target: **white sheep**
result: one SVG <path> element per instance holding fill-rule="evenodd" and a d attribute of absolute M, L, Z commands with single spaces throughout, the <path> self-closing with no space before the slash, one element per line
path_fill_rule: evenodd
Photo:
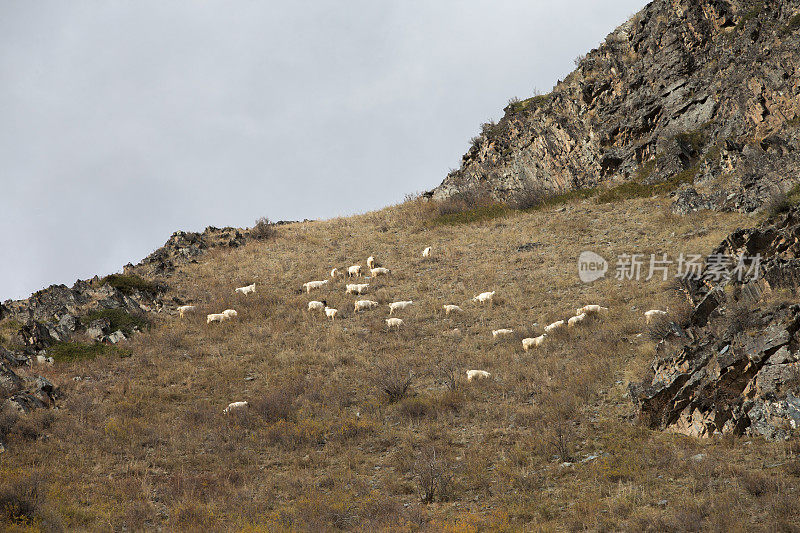
<path fill-rule="evenodd" d="M 225 415 L 244 411 L 248 409 L 249 405 L 248 401 L 236 401 L 238 402 L 233 402 L 228 405 L 223 411 Z"/>
<path fill-rule="evenodd" d="M 422 255 L 423 258 L 428 258 L 431 256 L 432 248 L 431 246 L 427 247 L 423 250 Z"/>
<path fill-rule="evenodd" d="M 353 265 L 349 267 L 348 268 L 348 277 L 360 277 L 361 275 L 362 267 L 359 265 Z"/>
<path fill-rule="evenodd" d="M 443 306 L 443 308 L 446 316 L 448 316 L 452 313 L 462 313 L 463 311 L 458 305 L 448 304 L 447 304 Z"/>
<path fill-rule="evenodd" d="M 467 370 L 466 375 L 467 373 L 467 381 L 472 382 L 473 380 L 486 379 L 490 378 L 492 376 L 489 372 L 481 370 Z"/>
<path fill-rule="evenodd" d="M 213 322 L 222 322 L 227 317 L 222 313 L 214 313 L 212 314 L 208 314 L 207 317 L 207 324 L 209 324 Z"/>
<path fill-rule="evenodd" d="M 324 299 L 323 301 L 310 301 L 308 304 L 308 310 L 309 312 L 314 311 L 325 311 L 323 310 L 327 307 L 327 303 Z"/>
<path fill-rule="evenodd" d="M 649 324 L 658 318 L 667 316 L 669 314 L 665 311 L 661 310 L 657 310 L 653 309 L 655 310 L 650 310 L 644 313 L 646 319 L 646 323 Z"/>
<path fill-rule="evenodd" d="M 365 310 L 370 310 L 378 307 L 379 303 L 374 301 L 368 300 L 357 300 L 354 305 L 354 312 L 357 312 Z"/>
<path fill-rule="evenodd" d="M 318 289 L 326 285 L 330 280 L 322 280 L 320 281 L 311 281 L 306 283 L 302 286 L 308 294 L 314 289 Z"/>
<path fill-rule="evenodd" d="M 383 275 L 388 275 L 390 272 L 390 270 L 386 268 L 382 267 L 378 267 L 370 269 L 370 276 L 375 277 Z"/>
<path fill-rule="evenodd" d="M 511 329 L 499 329 L 497 330 L 493 330 L 492 333 L 493 338 L 501 337 L 506 336 L 513 334 L 513 330 Z"/>
<path fill-rule="evenodd" d="M 532 338 L 526 338 L 522 340 L 523 350 L 527 351 L 533 347 L 537 347 L 541 346 L 544 342 L 548 334 L 543 334 L 538 337 Z"/>
<path fill-rule="evenodd" d="M 188 313 L 194 311 L 197 307 L 193 305 L 184 305 L 178 307 L 177 310 L 179 312 L 179 316 L 182 318 Z"/>
<path fill-rule="evenodd" d="M 338 268 L 333 268 L 330 273 L 330 277 L 335 280 L 338 276 Z"/>
<path fill-rule="evenodd" d="M 578 315 L 572 317 L 567 320 L 568 327 L 574 327 L 583 322 L 587 318 L 587 314 L 585 312 Z"/>
<path fill-rule="evenodd" d="M 356 294 L 360 295 L 364 293 L 368 287 L 369 283 L 363 284 L 346 284 L 346 294 Z"/>
<path fill-rule="evenodd" d="M 236 293 L 240 293 L 244 295 L 255 293 L 255 288 L 256 284 L 254 282 L 253 284 L 243 287 L 236 288 L 235 291 Z"/>
<path fill-rule="evenodd" d="M 237 317 L 238 315 L 237 311 L 232 309 L 229 309 L 225 310 L 221 313 L 225 318 L 226 319 L 231 319 Z"/>
<path fill-rule="evenodd" d="M 369 256 L 366 261 L 367 268 L 371 270 L 371 269 L 375 268 L 375 260 L 373 256 Z"/>
<path fill-rule="evenodd" d="M 402 310 L 413 304 L 413 301 L 409 300 L 410 301 L 402 301 L 394 302 L 389 304 L 390 315 L 392 315 L 395 310 Z"/>
<path fill-rule="evenodd" d="M 399 330 L 399 329 L 404 323 L 402 319 L 398 318 L 389 318 L 385 320 L 390 331 L 392 327 L 394 327 Z"/>
<path fill-rule="evenodd" d="M 478 303 L 484 303 L 488 302 L 493 303 L 494 297 L 497 291 L 493 291 L 489 292 L 484 292 L 472 298 L 472 301 Z"/>
<path fill-rule="evenodd" d="M 332 308 L 325 306 L 324 310 L 326 317 L 332 319 L 330 320 L 335 321 L 335 318 L 338 314 L 338 310 L 334 308 Z"/>
<path fill-rule="evenodd" d="M 564 327 L 565 326 L 565 322 L 564 320 L 560 320 L 550 324 L 544 328 L 545 333 L 551 333 Z"/>
<path fill-rule="evenodd" d="M 576 315 L 587 314 L 587 315 L 606 314 L 609 309 L 605 307 L 595 304 L 590 304 L 592 305 L 587 305 L 583 307 L 576 310 Z"/>

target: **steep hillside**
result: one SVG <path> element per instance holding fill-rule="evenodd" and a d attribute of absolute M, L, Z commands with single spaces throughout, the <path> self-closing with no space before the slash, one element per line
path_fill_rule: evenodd
<path fill-rule="evenodd" d="M 2 526 L 28 523 L 47 529 L 292 530 L 495 530 L 544 529 L 684 530 L 688 521 L 703 530 L 759 529 L 765 523 L 789 527 L 799 512 L 800 465 L 793 441 L 691 439 L 638 426 L 627 385 L 639 381 L 656 352 L 642 314 L 645 309 L 680 306 L 670 283 L 660 279 L 618 280 L 613 277 L 615 256 L 628 253 L 706 253 L 733 230 L 753 222 L 740 215 L 703 212 L 681 217 L 669 213 L 669 198 L 660 197 L 601 204 L 584 199 L 471 224 L 448 225 L 428 203 L 418 201 L 355 218 L 284 225 L 268 240 L 215 248 L 171 270 L 166 298 L 197 304 L 197 312 L 182 319 L 166 310 L 155 314 L 152 328 L 121 342 L 126 357 L 112 353 L 68 360 L 37 369 L 61 391 L 54 410 L 37 410 L 23 416 L 4 411 L 0 419 L 6 450 L 0 456 L 0 501 L 5 503 Z M 390 276 L 370 279 L 366 297 L 380 302 L 379 309 L 355 315 L 343 278 L 310 295 L 300 291 L 303 282 L 328 277 L 331 268 L 363 262 L 369 254 L 391 270 Z M 543 325 L 570 316 L 586 302 L 607 305 L 610 313 L 554 336 L 538 349 L 523 352 L 520 338 L 541 333 Z M 609 276 L 584 285 L 577 277 L 577 256 L 586 249 L 599 252 L 611 261 Z M 388 302 L 403 299 L 415 303 L 398 315 L 405 323 L 399 331 L 387 331 Z M 335 323 L 305 310 L 310 299 L 324 299 L 342 313 Z M 234 307 L 239 317 L 219 324 L 206 324 L 205 314 Z M 478 306 L 470 298 L 485 290 L 497 290 L 495 305 Z M 227 417 L 222 411 L 230 401 L 250 401 L 247 412 Z M 492 379 L 469 383 L 464 378 L 467 369 L 487 370 Z M 257 294 L 244 297 L 232 289 L 255 281 Z M 459 303 L 464 313 L 445 317 L 440 306 Z M 514 328 L 511 338 L 493 339 L 492 329 Z M 434 257 L 423 260 L 420 251 L 432 245 Z"/>
<path fill-rule="evenodd" d="M 800 69 L 800 2 L 789 0 L 770 2 L 747 0 L 655 0 L 608 36 L 602 44 L 579 61 L 578 68 L 548 94 L 510 102 L 501 121 L 484 125 L 462 162 L 429 196 L 440 199 L 471 189 L 485 190 L 500 201 L 512 200 L 530 190 L 561 191 L 623 180 L 669 183 L 673 187 L 695 187 L 699 195 L 686 190 L 691 200 L 678 207 L 683 211 L 702 208 L 753 210 L 778 189 L 788 190 L 800 175 Z"/>

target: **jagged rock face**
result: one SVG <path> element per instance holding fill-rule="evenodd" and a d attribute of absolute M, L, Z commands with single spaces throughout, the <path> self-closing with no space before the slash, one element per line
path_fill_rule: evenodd
<path fill-rule="evenodd" d="M 599 48 L 590 52 L 573 72 L 549 94 L 510 104 L 498 125 L 485 125 L 460 165 L 429 195 L 439 200 L 471 188 L 485 189 L 496 198 L 504 201 L 525 190 L 536 189 L 560 191 L 620 180 L 638 179 L 648 183 L 670 179 L 694 185 L 700 197 L 694 206 L 750 211 L 761 205 L 764 199 L 797 175 L 800 168 L 800 81 L 798 75 L 800 64 L 800 1 L 754 2 L 746 0 L 655 0 L 611 34 Z"/>
<path fill-rule="evenodd" d="M 674 350 L 666 341 L 660 344 L 663 354 L 656 358 L 648 374 L 641 383 L 630 386 L 631 396 L 637 404 L 641 421 L 647 426 L 703 437 L 721 433 L 761 435 L 770 439 L 783 439 L 795 434 L 800 425 L 800 306 L 783 303 L 767 304 L 765 299 L 773 289 L 800 287 L 798 254 L 800 250 L 800 208 L 795 208 L 772 225 L 754 229 L 735 231 L 711 254 L 762 256 L 760 280 L 723 279 L 717 284 L 697 282 L 689 286 L 690 297 L 696 304 L 687 329 L 689 342 Z"/>
<path fill-rule="evenodd" d="M 247 237 L 246 231 L 229 227 L 220 229 L 208 226 L 203 233 L 178 231 L 172 234 L 164 246 L 152 253 L 136 266 L 144 270 L 145 275 L 154 276 L 167 274 L 175 270 L 175 266 L 193 261 L 208 249 L 218 247 L 237 247 L 245 244 Z M 134 269 L 133 265 L 127 265 L 126 271 Z"/>

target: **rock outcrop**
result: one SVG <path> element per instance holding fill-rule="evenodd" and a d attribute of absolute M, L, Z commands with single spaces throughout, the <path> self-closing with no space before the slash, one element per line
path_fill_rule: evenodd
<path fill-rule="evenodd" d="M 230 227 L 222 228 L 208 227 L 202 233 L 178 231 L 174 232 L 164 245 L 148 256 L 137 265 L 126 265 L 125 271 L 138 270 L 149 276 L 156 276 L 168 274 L 174 271 L 178 265 L 196 261 L 199 256 L 209 249 L 219 247 L 227 247 L 231 248 L 240 246 L 246 243 L 249 231 Z"/>
<path fill-rule="evenodd" d="M 646 426 L 702 437 L 718 434 L 761 435 L 770 439 L 783 439 L 798 433 L 800 425 L 800 306 L 783 297 L 782 290 L 800 288 L 800 207 L 796 207 L 773 224 L 754 229 L 739 230 L 730 235 L 712 254 L 733 257 L 761 257 L 759 270 L 755 271 L 753 260 L 746 264 L 749 275 L 740 280 L 736 275 L 713 282 L 707 266 L 703 281 L 686 282 L 684 288 L 695 305 L 685 329 L 688 341 L 676 348 L 674 341 L 664 340 L 659 345 L 659 354 L 642 382 L 630 387 L 631 396 L 637 404 L 640 419 Z"/>
<path fill-rule="evenodd" d="M 678 211 L 706 208 L 753 211 L 778 190 L 792 187 L 800 171 L 800 1 L 753 2 L 748 0 L 655 0 L 608 36 L 603 44 L 579 61 L 578 68 L 546 95 L 510 102 L 498 124 L 485 124 L 460 164 L 428 197 L 441 199 L 476 188 L 504 202 L 531 190 L 556 192 L 627 180 L 689 184 L 693 198 L 679 202 Z"/>

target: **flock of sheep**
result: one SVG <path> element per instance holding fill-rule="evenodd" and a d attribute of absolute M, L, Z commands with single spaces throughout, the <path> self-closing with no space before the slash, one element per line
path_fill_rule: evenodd
<path fill-rule="evenodd" d="M 598 304 L 591 304 L 577 309 L 575 315 L 565 320 L 559 320 L 544 327 L 544 333 L 537 337 L 523 338 L 521 342 L 524 352 L 543 345 L 548 336 L 564 329 L 577 327 L 591 316 L 599 317 L 608 313 L 609 309 Z M 362 265 L 351 265 L 342 274 L 337 267 L 330 270 L 330 279 L 309 281 L 301 286 L 308 295 L 312 290 L 317 290 L 342 277 L 353 278 L 362 278 Z M 402 319 L 391 315 L 411 306 L 414 302 L 409 300 L 389 302 L 389 317 L 385 319 L 388 329 L 398 329 L 405 324 Z M 339 316 L 339 310 L 328 305 L 326 300 L 311 300 L 306 307 L 309 312 L 320 312 L 333 321 Z M 374 256 L 369 256 L 366 262 L 371 278 L 390 275 L 391 270 L 377 265 Z M 207 324 L 233 319 L 237 316 L 237 312 L 231 308 L 219 313 L 207 314 Z M 358 313 L 378 308 L 380 304 L 374 300 L 361 299 L 354 301 L 354 312 Z M 370 283 L 346 283 L 345 294 L 362 295 L 368 288 Z M 496 291 L 486 291 L 475 296 L 472 301 L 478 304 L 494 304 Z M 471 369 L 466 372 L 467 381 L 490 378 L 492 374 L 483 370 Z M 249 404 L 245 401 L 238 401 L 228 405 L 223 413 L 227 414 L 248 408 Z M 644 313 L 647 323 L 666 315 L 667 311 L 651 310 Z M 456 304 L 446 304 L 442 307 L 446 316 L 464 311 Z M 505 328 L 491 331 L 493 338 L 500 338 L 514 334 L 513 329 Z M 235 292 L 244 295 L 255 293 L 256 288 L 254 283 L 248 286 L 236 288 Z M 184 305 L 177 308 L 181 317 L 195 310 L 194 305 Z M 430 258 L 432 254 L 432 247 L 426 247 L 422 253 L 422 258 Z"/>

